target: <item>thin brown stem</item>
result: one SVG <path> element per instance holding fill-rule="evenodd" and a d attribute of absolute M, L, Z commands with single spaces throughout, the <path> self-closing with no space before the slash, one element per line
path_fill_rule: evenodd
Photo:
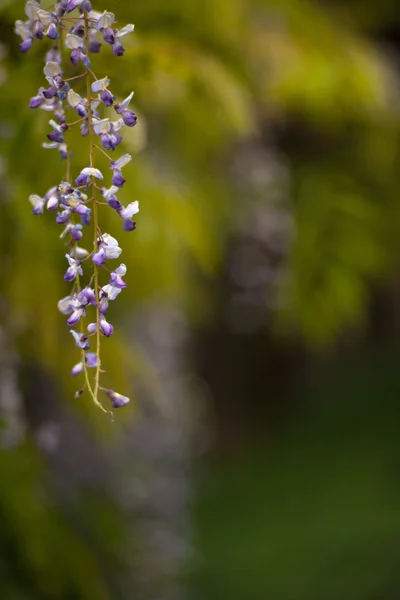
<path fill-rule="evenodd" d="M 107 152 L 104 151 L 101 147 L 96 144 L 94 144 L 94 147 L 97 149 L 111 161 L 113 160 L 112 157 L 109 156 Z"/>

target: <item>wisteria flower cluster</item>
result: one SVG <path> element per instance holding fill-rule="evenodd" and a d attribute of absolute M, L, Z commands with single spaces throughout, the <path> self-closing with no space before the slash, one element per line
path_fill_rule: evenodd
<path fill-rule="evenodd" d="M 122 407 L 129 402 L 129 398 L 99 385 L 102 368 L 100 354 L 101 339 L 113 335 L 113 326 L 107 319 L 108 308 L 126 286 L 124 279 L 127 269 L 123 263 L 112 270 L 108 265 L 119 258 L 122 251 L 116 238 L 101 230 L 99 220 L 99 205 L 108 205 L 122 219 L 122 229 L 127 232 L 135 230 L 136 224 L 131 218 L 139 211 L 138 201 L 123 206 L 116 196 L 125 183 L 123 169 L 133 158 L 127 153 L 114 160 L 107 152 L 115 150 L 122 140 L 121 133 L 124 127 L 133 127 L 138 119 L 129 107 L 134 92 L 118 104 L 110 88 L 110 79 L 105 77 L 98 79 L 91 69 L 90 54 L 100 52 L 103 44 L 111 46 L 114 56 L 121 57 L 125 50 L 121 40 L 135 29 L 132 24 L 119 29 L 115 28 L 115 15 L 110 12 L 99 13 L 93 10 L 90 0 L 63 0 L 46 9 L 41 6 L 41 0 L 27 0 L 25 7 L 26 21 L 16 21 L 15 31 L 21 38 L 20 51 L 27 54 L 36 40 L 50 39 L 45 61 L 44 72 L 47 85 L 40 88 L 30 101 L 29 107 L 51 113 L 49 124 L 51 128 L 42 147 L 57 150 L 62 160 L 66 162 L 66 173 L 62 181 L 47 191 L 43 197 L 34 194 L 29 197 L 35 216 L 51 210 L 55 213 L 55 222 L 63 228 L 60 237 L 68 240 L 67 267 L 64 277 L 65 281 L 72 284 L 71 292 L 57 304 L 60 312 L 67 317 L 66 321 L 73 339 L 81 354 L 81 359 L 72 369 L 73 377 L 83 372 L 85 385 L 75 394 L 78 398 L 86 389 L 97 406 L 107 413 L 99 399 L 99 392 L 107 394 L 114 408 Z M 81 136 L 88 139 L 88 161 L 73 180 L 70 173 L 74 167 L 66 133 L 74 126 L 79 126 Z M 111 177 L 109 186 L 103 185 L 106 176 L 94 165 L 96 152 L 104 153 L 110 162 Z M 89 225 L 93 234 L 93 249 L 89 252 L 81 244 Z M 115 111 L 115 120 L 102 116 L 104 106 Z M 65 78 L 66 71 L 76 69 L 79 73 Z M 94 378 L 89 377 L 89 369 L 94 369 Z M 93 314 L 88 325 L 84 319 Z"/>

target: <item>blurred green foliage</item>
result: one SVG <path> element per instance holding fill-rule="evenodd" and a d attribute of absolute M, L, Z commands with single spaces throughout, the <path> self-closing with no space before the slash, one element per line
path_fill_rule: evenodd
<path fill-rule="evenodd" d="M 202 558 L 194 576 L 198 597 L 213 600 L 221 598 L 259 600 L 270 598 L 277 600 L 393 600 L 398 597 L 399 581 L 398 571 L 400 522 L 399 513 L 400 492 L 398 427 L 399 413 L 398 349 L 379 349 L 346 363 L 342 359 L 323 371 L 323 376 L 307 387 L 308 410 L 294 414 L 293 420 L 277 436 L 271 433 L 263 443 L 250 443 L 245 453 L 239 451 L 199 469 L 197 509 L 197 548 Z M 295 400 L 299 405 L 302 399 L 296 393 Z"/>

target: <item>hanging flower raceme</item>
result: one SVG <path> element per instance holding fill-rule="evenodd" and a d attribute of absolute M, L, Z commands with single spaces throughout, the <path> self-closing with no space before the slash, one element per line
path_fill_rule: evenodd
<path fill-rule="evenodd" d="M 47 211 L 56 211 L 55 222 L 63 227 L 59 237 L 67 240 L 69 248 L 65 255 L 68 264 L 63 279 L 72 286 L 70 293 L 59 301 L 58 309 L 66 318 L 66 323 L 82 358 L 71 370 L 73 376 L 84 375 L 84 386 L 75 393 L 77 399 L 86 388 L 96 405 L 106 412 L 98 398 L 101 391 L 105 392 L 113 408 L 125 406 L 130 398 L 100 385 L 101 365 L 101 340 L 112 335 L 115 329 L 105 316 L 110 305 L 127 285 L 124 279 L 128 268 L 122 263 L 112 271 L 108 263 L 119 258 L 122 252 L 118 240 L 107 233 L 102 233 L 98 206 L 105 203 L 121 217 L 123 231 L 133 231 L 137 225 L 131 218 L 140 211 L 137 200 L 125 206 L 116 196 L 127 181 L 121 170 L 131 162 L 132 156 L 127 153 L 113 160 L 109 155 L 111 176 L 103 188 L 98 185 L 107 178 L 95 164 L 95 153 L 115 150 L 123 141 L 122 131 L 125 126 L 132 127 L 137 123 L 137 116 L 129 107 L 134 92 L 117 104 L 109 76 L 96 77 L 91 69 L 90 53 L 99 53 L 104 43 L 111 46 L 114 55 L 121 56 L 126 52 L 120 40 L 134 30 L 133 24 L 119 29 L 115 28 L 115 15 L 107 11 L 100 13 L 93 10 L 90 0 L 62 0 L 44 9 L 39 0 L 28 0 L 25 5 L 26 20 L 17 20 L 14 31 L 21 38 L 20 51 L 27 54 L 36 40 L 50 40 L 45 56 L 44 76 L 46 82 L 29 101 L 29 108 L 42 110 L 52 114 L 49 123 L 51 129 L 42 145 L 46 149 L 56 149 L 62 160 L 67 162 L 66 175 L 42 196 L 35 194 L 29 196 L 33 214 L 40 215 Z M 88 139 L 88 162 L 84 166 L 75 165 L 68 141 L 69 131 L 75 126 L 79 127 L 81 136 Z M 93 220 L 94 225 L 90 251 L 77 244 L 85 241 L 88 227 Z M 111 106 L 118 117 L 113 121 L 101 112 Z M 97 135 L 104 150 L 95 144 Z M 90 313 L 90 324 L 83 323 Z M 89 369 L 94 371 L 94 377 L 90 376 Z M 61 56 L 67 57 L 64 64 Z M 76 68 L 78 73 L 69 73 Z"/>

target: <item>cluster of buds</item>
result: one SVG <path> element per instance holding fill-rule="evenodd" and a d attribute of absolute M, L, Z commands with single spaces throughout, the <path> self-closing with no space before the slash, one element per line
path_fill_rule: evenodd
<path fill-rule="evenodd" d="M 84 386 L 76 392 L 76 398 L 87 390 L 97 406 L 108 413 L 98 399 L 100 391 L 107 394 L 114 408 L 122 407 L 129 402 L 129 398 L 100 385 L 101 366 L 100 351 L 101 338 L 112 336 L 114 328 L 105 318 L 110 304 L 127 285 L 123 279 L 127 270 L 123 263 L 113 270 L 108 267 L 108 262 L 118 259 L 122 252 L 116 239 L 101 230 L 98 215 L 99 205 L 108 205 L 122 220 L 122 230 L 134 231 L 136 224 L 131 218 L 139 211 L 138 201 L 123 206 L 116 195 L 126 182 L 121 170 L 133 159 L 128 153 L 114 160 L 107 152 L 115 150 L 122 140 L 121 131 L 124 127 L 133 127 L 137 121 L 136 115 L 129 107 L 134 92 L 119 104 L 109 88 L 111 80 L 107 77 L 98 79 L 91 69 L 90 53 L 99 53 L 103 43 L 110 45 L 115 56 L 122 56 L 125 50 L 120 39 L 134 30 L 133 24 L 119 29 L 114 28 L 115 15 L 107 11 L 102 14 L 92 10 L 90 0 L 64 0 L 44 9 L 40 0 L 28 0 L 25 7 L 26 21 L 16 21 L 15 31 L 21 38 L 20 51 L 26 54 L 36 40 L 48 38 L 51 42 L 46 55 L 44 73 L 48 85 L 40 88 L 30 101 L 30 108 L 43 110 L 53 114 L 48 124 L 52 127 L 42 147 L 57 150 L 67 165 L 63 180 L 47 191 L 43 197 L 35 194 L 28 197 L 35 215 L 54 210 L 56 223 L 63 226 L 60 237 L 68 240 L 67 258 L 68 266 L 63 279 L 73 285 L 69 294 L 58 303 L 59 310 L 65 316 L 75 343 L 81 354 L 81 359 L 72 369 L 72 376 L 84 373 Z M 79 126 L 81 135 L 88 138 L 88 161 L 74 179 L 70 173 L 75 166 L 71 163 L 72 155 L 67 142 L 67 131 L 74 126 Z M 110 163 L 111 179 L 109 187 L 103 186 L 104 175 L 95 165 L 96 151 L 106 155 Z M 90 252 L 81 246 L 85 230 L 89 225 L 94 245 Z M 115 119 L 105 118 L 101 114 L 104 107 L 115 110 Z M 66 68 L 81 70 L 78 74 L 65 78 Z M 90 311 L 94 316 L 87 325 L 85 319 Z M 75 112 L 78 117 L 69 122 L 68 117 Z M 89 369 L 96 370 L 93 379 L 89 375 Z M 68 53 L 69 61 L 63 62 Z M 102 281 L 103 272 L 107 280 Z"/>

